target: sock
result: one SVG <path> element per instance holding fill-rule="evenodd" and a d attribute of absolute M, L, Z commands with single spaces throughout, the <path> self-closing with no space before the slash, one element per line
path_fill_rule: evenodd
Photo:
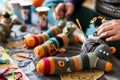
<path fill-rule="evenodd" d="M 25 47 L 29 48 L 34 47 L 38 45 L 43 43 L 50 38 L 56 36 L 58 34 L 62 33 L 62 31 L 66 24 L 67 23 L 62 20 L 60 20 L 57 25 L 52 27 L 45 32 L 40 34 L 36 35 L 33 34 L 25 37 L 24 41 Z"/>
<path fill-rule="evenodd" d="M 99 44 L 93 52 L 86 53 L 82 53 L 78 55 L 71 57 L 50 57 L 41 59 L 37 64 L 36 67 L 37 72 L 41 73 L 42 74 L 58 74 L 71 72 L 73 71 L 84 70 L 92 68 L 94 68 L 108 72 L 112 70 L 112 63 L 106 60 L 103 59 L 108 58 L 109 58 L 109 57 L 111 54 L 111 49 L 108 45 L 104 44 L 100 44 L 100 46 Z"/>
<path fill-rule="evenodd" d="M 72 36 L 71 35 L 70 40 L 68 36 L 65 35 L 67 34 L 62 33 L 60 34 L 55 37 L 51 38 L 45 42 L 41 45 L 37 46 L 34 48 L 34 52 L 37 58 L 38 57 L 51 56 L 49 55 L 57 49 L 65 46 L 66 46 L 70 43 L 74 43 L 73 42 L 77 43 L 79 40 L 78 36 Z"/>

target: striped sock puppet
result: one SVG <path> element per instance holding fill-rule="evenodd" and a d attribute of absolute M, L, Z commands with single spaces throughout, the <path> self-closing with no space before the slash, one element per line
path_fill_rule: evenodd
<path fill-rule="evenodd" d="M 38 45 L 43 43 L 48 40 L 48 39 L 57 35 L 58 34 L 62 33 L 63 28 L 65 27 L 66 23 L 65 21 L 60 19 L 57 24 L 58 25 L 56 25 L 52 27 L 46 31 L 40 34 L 34 35 L 36 34 L 32 34 L 25 37 L 24 41 L 25 47 L 30 48 L 32 48 Z"/>
<path fill-rule="evenodd" d="M 107 59 L 108 59 L 111 54 L 114 53 L 112 48 L 105 44 L 100 44 L 100 45 L 96 47 L 96 49 L 92 52 L 86 53 L 82 53 L 78 55 L 71 57 L 53 57 L 43 58 L 37 63 L 36 68 L 37 72 L 38 72 L 45 75 L 52 74 L 58 74 L 71 72 L 73 71 L 84 70 L 92 68 L 94 68 L 108 72 L 112 70 L 112 63 L 106 60 Z"/>
<path fill-rule="evenodd" d="M 36 57 L 40 57 L 41 59 L 41 57 L 50 56 L 50 54 L 52 54 L 56 49 L 66 46 L 70 43 L 75 42 L 73 43 L 77 43 L 79 40 L 78 36 L 73 36 L 69 39 L 68 35 L 67 37 L 63 32 L 62 34 L 60 34 L 55 37 L 51 38 L 41 45 L 37 46 L 34 48 L 34 52 L 36 56 Z"/>
<path fill-rule="evenodd" d="M 54 52 L 56 49 L 69 45 L 69 43 L 76 43 L 80 41 L 84 41 L 86 37 L 84 36 L 83 32 L 79 29 L 78 28 L 73 22 L 67 22 L 67 26 L 65 26 L 64 30 L 63 28 L 63 33 L 59 34 L 55 37 L 53 37 L 48 40 L 41 45 L 35 47 L 34 50 L 35 55 L 38 57 L 50 56 L 50 54 Z"/>

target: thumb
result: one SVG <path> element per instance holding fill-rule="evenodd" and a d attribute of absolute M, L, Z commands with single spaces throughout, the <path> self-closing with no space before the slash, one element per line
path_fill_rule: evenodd
<path fill-rule="evenodd" d="M 66 14 L 65 14 L 67 17 L 71 15 L 74 11 L 74 7 L 72 3 L 66 3 L 65 8 Z"/>

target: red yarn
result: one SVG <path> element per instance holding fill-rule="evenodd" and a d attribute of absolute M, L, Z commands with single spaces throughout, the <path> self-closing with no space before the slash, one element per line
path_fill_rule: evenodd
<path fill-rule="evenodd" d="M 35 39 L 35 46 L 39 45 L 39 41 L 40 42 L 38 38 L 39 37 L 37 37 L 34 35 L 31 36 Z"/>
<path fill-rule="evenodd" d="M 43 65 L 45 65 L 44 68 L 45 66 L 44 70 L 44 74 L 49 74 L 50 70 L 50 63 L 48 59 L 49 58 L 43 58 L 45 64 Z M 46 67 L 46 65 L 47 65 L 47 66 Z"/>

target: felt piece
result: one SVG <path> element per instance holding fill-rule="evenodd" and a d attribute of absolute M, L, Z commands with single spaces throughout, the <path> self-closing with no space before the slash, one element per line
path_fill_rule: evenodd
<path fill-rule="evenodd" d="M 15 53 L 11 56 L 12 58 L 20 61 L 25 60 L 28 58 L 29 58 L 29 54 L 27 53 L 23 53 L 17 52 Z"/>
<path fill-rule="evenodd" d="M 2 65 L 4 64 L 0 64 L 0 72 L 3 71 L 9 67 L 10 68 L 14 67 L 18 69 L 12 70 L 11 69 L 11 73 L 12 71 L 17 72 L 21 72 L 22 73 L 22 77 L 21 80 L 30 80 L 28 78 L 22 71 L 15 63 L 11 57 L 4 51 L 0 51 L 0 54 L 2 54 L 2 58 L 7 59 L 11 60 L 10 61 L 10 62 L 11 63 L 7 64 Z"/>
<path fill-rule="evenodd" d="M 91 70 L 87 70 L 81 71 L 73 72 L 66 74 L 61 74 L 60 77 L 61 75 L 61 80 L 96 80 L 101 77 L 104 73 L 104 71 L 93 69 L 89 69 Z"/>

